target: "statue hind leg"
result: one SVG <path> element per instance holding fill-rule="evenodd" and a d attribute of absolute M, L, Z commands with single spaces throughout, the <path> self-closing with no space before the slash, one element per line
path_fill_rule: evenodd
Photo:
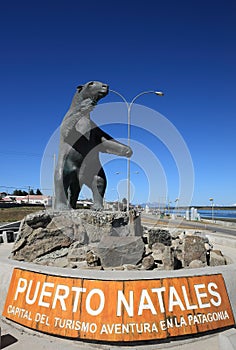
<path fill-rule="evenodd" d="M 61 169 L 56 169 L 54 177 L 54 181 L 55 195 L 54 209 L 59 210 L 67 210 L 69 209 L 68 200 L 68 191 L 70 183 L 70 179 L 69 174 L 65 174 L 63 170 Z"/>
<path fill-rule="evenodd" d="M 70 187 L 71 187 L 72 180 L 74 180 L 74 176 L 73 172 L 69 171 L 64 168 L 65 169 L 56 169 L 54 179 L 55 196 L 54 209 L 59 210 L 66 210 L 70 209 L 71 201 L 71 191 Z M 73 199 L 74 201 L 74 197 L 73 195 Z"/>
<path fill-rule="evenodd" d="M 81 189 L 79 183 L 79 182 L 80 181 L 72 179 L 75 180 L 71 182 L 69 189 L 70 193 L 69 194 L 69 199 L 70 205 L 72 209 L 76 209 L 76 206 L 79 194 Z"/>
<path fill-rule="evenodd" d="M 97 176 L 96 174 L 93 179 L 91 188 L 92 190 L 94 202 L 93 209 L 98 210 L 104 209 L 103 208 L 103 200 L 106 188 L 107 183 L 105 174 L 102 168 Z"/>

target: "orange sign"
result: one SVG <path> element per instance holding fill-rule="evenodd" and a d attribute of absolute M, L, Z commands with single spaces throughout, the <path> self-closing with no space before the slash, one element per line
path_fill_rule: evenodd
<path fill-rule="evenodd" d="M 234 319 L 222 274 L 201 276 L 147 280 L 118 281 L 96 280 L 56 276 L 27 271 L 16 268 L 13 273 L 3 313 L 5 317 L 28 327 L 44 332 L 61 336 L 82 339 L 109 341 L 128 341 L 151 340 L 203 332 L 229 326 L 234 326 Z"/>

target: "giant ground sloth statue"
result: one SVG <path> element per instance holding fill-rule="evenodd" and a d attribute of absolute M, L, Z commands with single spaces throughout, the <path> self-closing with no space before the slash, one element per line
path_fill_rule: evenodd
<path fill-rule="evenodd" d="M 98 82 L 89 82 L 84 85 L 78 86 L 70 107 L 63 120 L 60 129 L 60 141 L 58 161 L 54 176 L 55 186 L 55 210 L 62 210 L 72 208 L 76 208 L 76 204 L 82 185 L 86 185 L 92 190 L 94 202 L 94 209 L 98 210 L 103 208 L 103 199 L 106 187 L 106 177 L 99 159 L 99 152 L 110 153 L 120 156 L 130 157 L 133 154 L 131 148 L 115 140 L 109 135 L 99 128 L 90 118 L 90 113 L 96 105 L 99 100 L 108 94 L 108 85 Z"/>

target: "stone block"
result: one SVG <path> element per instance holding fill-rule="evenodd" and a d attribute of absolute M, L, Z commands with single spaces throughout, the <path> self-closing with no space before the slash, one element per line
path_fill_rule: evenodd
<path fill-rule="evenodd" d="M 50 253 L 42 256 L 38 258 L 37 258 L 32 262 L 43 265 L 50 266 L 64 267 L 68 265 L 67 254 L 68 256 L 68 248 L 63 248 L 58 250 L 57 250 Z"/>
<path fill-rule="evenodd" d="M 174 257 L 172 248 L 170 246 L 166 246 L 162 243 L 154 243 L 152 247 L 152 255 L 156 263 L 161 264 L 164 269 L 169 270 L 173 269 L 174 267 Z"/>
<path fill-rule="evenodd" d="M 167 246 L 165 246 L 165 249 L 163 255 L 163 261 L 164 269 L 166 270 L 170 270 L 174 269 L 174 257 L 173 252 L 171 247 Z"/>
<path fill-rule="evenodd" d="M 154 243 L 152 246 L 152 255 L 155 261 L 163 261 L 163 257 L 165 249 L 165 245 L 162 243 Z"/>
<path fill-rule="evenodd" d="M 86 261 L 86 255 L 88 251 L 89 250 L 90 250 L 89 246 L 85 245 L 81 245 L 80 243 L 76 242 L 74 242 L 70 247 L 68 253 L 68 261 L 71 262 L 77 262 Z"/>
<path fill-rule="evenodd" d="M 189 267 L 190 268 L 200 268 L 205 266 L 203 262 L 200 260 L 194 260 L 190 262 Z"/>
<path fill-rule="evenodd" d="M 172 242 L 172 238 L 170 232 L 166 230 L 158 229 L 152 229 L 148 231 L 148 239 L 149 247 L 153 247 L 151 246 L 155 243 L 161 243 L 167 246 L 171 246 Z"/>
<path fill-rule="evenodd" d="M 135 236 L 139 236 L 139 237 L 143 235 L 143 228 L 141 224 L 141 216 L 136 214 L 135 212 L 130 212 L 129 217 L 130 231 L 130 235 Z"/>
<path fill-rule="evenodd" d="M 91 250 L 86 253 L 86 261 L 88 266 L 92 266 L 93 267 L 97 266 L 101 266 L 101 262 L 99 256 L 92 250 Z"/>
<path fill-rule="evenodd" d="M 107 235 L 110 231 L 109 229 L 108 231 L 101 228 L 88 223 L 84 223 L 84 225 L 88 238 L 88 242 L 91 243 L 96 243 L 100 242 L 101 239 L 103 235 Z"/>
<path fill-rule="evenodd" d="M 49 231 L 41 228 L 37 228 L 39 229 L 34 230 L 31 236 L 29 236 L 25 244 L 21 249 L 15 251 L 13 246 L 12 256 L 15 260 L 19 260 L 31 262 L 40 257 L 54 251 L 70 246 L 72 242 L 71 239 L 60 231 L 53 231 L 55 232 Z"/>
<path fill-rule="evenodd" d="M 144 243 L 141 237 L 122 237 L 106 236 L 108 237 L 103 237 L 101 241 L 96 248 L 97 253 L 101 260 L 102 266 L 107 267 L 113 267 L 122 265 L 127 264 L 135 265 L 140 262 L 143 256 L 145 247 Z"/>
<path fill-rule="evenodd" d="M 152 255 L 147 255 L 149 256 L 144 257 L 142 261 L 142 268 L 146 270 L 152 270 L 155 266 L 155 261 Z"/>
<path fill-rule="evenodd" d="M 51 214 L 46 211 L 39 211 L 41 212 L 29 214 L 25 217 L 25 221 L 27 225 L 34 229 L 41 228 L 45 228 L 50 223 L 52 219 L 50 215 Z"/>
<path fill-rule="evenodd" d="M 213 266 L 226 265 L 226 261 L 225 257 L 221 254 L 218 253 L 220 252 L 217 252 L 213 250 L 213 251 L 210 252 L 210 266 Z"/>
<path fill-rule="evenodd" d="M 182 258 L 183 267 L 188 267 L 192 260 L 200 260 L 204 263 L 206 263 L 206 253 L 205 242 L 203 238 L 195 235 L 191 236 L 186 236 L 184 240 L 183 239 Z"/>

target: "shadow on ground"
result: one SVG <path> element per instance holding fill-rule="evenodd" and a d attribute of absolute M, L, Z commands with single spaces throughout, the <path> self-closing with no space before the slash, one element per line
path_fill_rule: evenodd
<path fill-rule="evenodd" d="M 1 349 L 3 349 L 17 342 L 18 340 L 16 338 L 9 334 L 8 334 L 1 336 Z"/>

